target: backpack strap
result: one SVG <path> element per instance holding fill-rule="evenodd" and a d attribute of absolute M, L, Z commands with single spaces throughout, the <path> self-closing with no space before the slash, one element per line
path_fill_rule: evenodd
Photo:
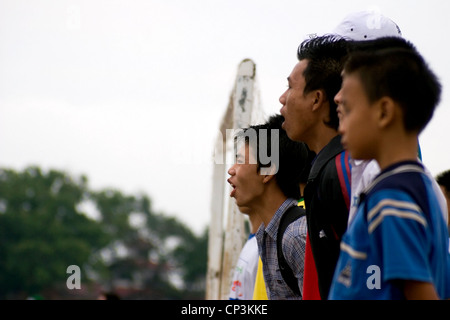
<path fill-rule="evenodd" d="M 289 266 L 284 256 L 282 249 L 282 242 L 284 233 L 288 226 L 299 218 L 305 215 L 305 209 L 296 205 L 289 208 L 283 215 L 280 220 L 277 236 L 277 252 L 278 262 L 279 268 L 284 280 L 294 293 L 301 295 L 300 290 L 298 286 L 298 281 L 294 274 L 292 270 Z"/>
<path fill-rule="evenodd" d="M 349 161 L 349 155 L 348 151 L 344 151 L 335 157 L 335 163 L 339 181 L 341 189 L 342 195 L 348 210 L 350 209 L 351 191 L 351 165 Z"/>

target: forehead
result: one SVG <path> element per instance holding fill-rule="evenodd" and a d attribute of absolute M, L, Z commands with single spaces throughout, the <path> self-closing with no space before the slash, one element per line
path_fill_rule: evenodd
<path fill-rule="evenodd" d="M 304 72 L 308 64 L 308 60 L 306 59 L 302 59 L 304 60 L 300 60 L 294 67 L 288 79 L 292 82 L 298 82 L 303 81 L 304 83 Z"/>
<path fill-rule="evenodd" d="M 342 75 L 343 79 L 342 84 L 342 89 L 343 93 L 352 94 L 359 93 L 364 94 L 364 93 L 361 81 L 359 75 L 356 73 L 350 73 L 350 74 L 343 72 Z"/>

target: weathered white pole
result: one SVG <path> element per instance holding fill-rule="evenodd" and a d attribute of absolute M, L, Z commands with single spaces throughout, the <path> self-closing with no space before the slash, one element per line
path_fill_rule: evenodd
<path fill-rule="evenodd" d="M 223 241 L 224 231 L 223 227 L 225 198 L 226 182 L 226 129 L 232 127 L 233 121 L 233 100 L 231 94 L 228 106 L 222 119 L 214 147 L 213 162 L 213 168 L 211 206 L 211 213 L 208 242 L 208 260 L 206 286 L 206 300 L 216 300 L 220 299 L 220 290 L 222 275 L 223 253 Z"/>
<path fill-rule="evenodd" d="M 230 201 L 228 197 L 229 203 L 227 217 L 227 221 L 223 254 L 222 276 L 220 294 L 220 299 L 228 299 L 231 285 L 232 274 L 240 253 L 245 241 L 244 217 L 239 211 L 234 201 Z M 256 66 L 253 61 L 249 59 L 244 59 L 239 66 L 234 89 L 232 93 L 233 111 L 233 129 L 238 129 L 249 126 L 251 122 L 252 111 L 254 99 L 254 86 Z M 233 143 L 227 143 L 228 152 L 233 152 Z M 224 190 L 230 191 L 229 186 Z"/>
<path fill-rule="evenodd" d="M 223 236 L 223 213 L 224 199 L 225 177 L 224 173 L 225 167 L 224 163 L 216 163 L 216 160 L 213 165 L 213 181 L 212 188 L 211 211 L 211 219 L 209 227 L 208 248 L 208 264 L 206 286 L 206 300 L 219 300 L 222 260 Z M 224 158 L 225 152 L 225 143 L 219 135 L 216 142 L 214 155 L 214 159 Z"/>
<path fill-rule="evenodd" d="M 227 129 L 238 129 L 249 126 L 252 122 L 252 117 L 258 116 L 261 110 L 254 110 L 255 64 L 249 59 L 245 59 L 239 65 L 235 83 L 230 96 L 230 100 L 220 126 L 220 131 L 215 143 L 214 152 L 212 195 L 211 202 L 211 219 L 209 231 L 207 276 L 206 283 L 206 300 L 228 299 L 231 285 L 231 278 L 233 270 L 245 241 L 244 217 L 239 211 L 234 201 L 229 199 L 230 186 L 226 183 L 227 172 L 230 164 L 225 161 L 230 158 L 226 155 L 233 155 L 234 147 L 232 137 L 227 137 Z M 227 220 L 226 230 L 223 229 L 224 216 Z"/>

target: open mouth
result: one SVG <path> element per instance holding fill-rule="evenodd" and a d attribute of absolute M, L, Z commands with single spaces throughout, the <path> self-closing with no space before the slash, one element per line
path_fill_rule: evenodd
<path fill-rule="evenodd" d="M 231 183 L 232 188 L 233 188 L 230 194 L 230 197 L 234 197 L 234 196 L 236 192 L 236 186 L 235 186 L 232 184 Z"/>
<path fill-rule="evenodd" d="M 233 184 L 228 180 L 228 182 L 232 188 L 232 191 L 230 193 L 230 197 L 233 197 L 236 191 L 236 186 Z"/>

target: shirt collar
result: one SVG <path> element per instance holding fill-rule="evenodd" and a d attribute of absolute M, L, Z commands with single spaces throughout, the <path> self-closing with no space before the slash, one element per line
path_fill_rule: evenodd
<path fill-rule="evenodd" d="M 340 153 L 344 150 L 341 143 L 341 135 L 337 135 L 331 139 L 329 143 L 321 150 L 318 153 L 313 161 L 310 173 L 309 175 L 309 179 L 315 179 L 318 175 L 322 168 L 330 159 L 334 157 Z"/>
<path fill-rule="evenodd" d="M 278 229 L 281 217 L 286 211 L 286 210 L 292 206 L 297 205 L 298 201 L 291 198 L 287 198 L 281 205 L 277 210 L 267 226 L 266 228 L 262 223 L 261 228 L 265 228 L 265 232 L 276 242 Z"/>

